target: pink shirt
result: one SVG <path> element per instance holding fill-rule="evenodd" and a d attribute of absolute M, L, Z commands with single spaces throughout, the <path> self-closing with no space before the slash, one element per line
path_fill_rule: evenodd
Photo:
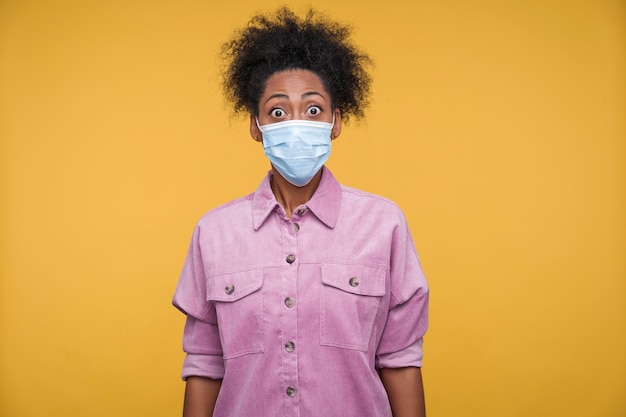
<path fill-rule="evenodd" d="M 391 409 L 376 368 L 422 366 L 422 339 L 427 327 L 428 289 L 406 221 L 400 209 L 387 199 L 340 185 L 328 169 L 324 168 L 321 183 L 310 201 L 298 208 L 289 220 L 271 192 L 269 173 L 254 193 L 209 211 L 197 224 L 172 303 L 187 315 L 182 345 L 187 354 L 183 367 L 183 378 L 194 375 L 223 379 L 214 417 L 284 416 L 317 417 L 391 417 Z"/>

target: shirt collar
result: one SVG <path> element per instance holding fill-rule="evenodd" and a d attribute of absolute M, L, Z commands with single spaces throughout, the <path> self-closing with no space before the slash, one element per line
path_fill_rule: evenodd
<path fill-rule="evenodd" d="M 324 166 L 322 169 L 322 174 L 320 182 L 316 190 L 310 200 L 305 203 L 306 207 L 321 221 L 330 228 L 334 228 L 338 219 L 341 202 L 341 187 L 329 169 Z M 275 198 L 270 185 L 271 171 L 269 171 L 259 186 L 254 194 L 252 203 L 253 219 L 253 226 L 255 230 L 258 230 L 269 216 L 276 208 L 279 204 Z"/>

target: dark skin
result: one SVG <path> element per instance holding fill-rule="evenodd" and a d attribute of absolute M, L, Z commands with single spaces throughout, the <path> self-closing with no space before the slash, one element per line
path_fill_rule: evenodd
<path fill-rule="evenodd" d="M 212 417 L 214 409 L 221 385 L 222 380 L 196 376 L 187 377 L 183 411 L 183 417 Z"/>
<path fill-rule="evenodd" d="M 404 367 L 402 368 L 384 368 L 380 370 L 380 376 L 388 395 L 392 411 L 394 417 L 426 417 L 424 393 L 421 368 L 415 367 Z"/>
<path fill-rule="evenodd" d="M 288 70 L 274 74 L 267 80 L 265 90 L 259 101 L 258 121 L 261 126 L 289 120 L 305 120 L 332 123 L 334 118 L 334 123 L 330 139 L 336 139 L 341 132 L 341 112 L 337 109 L 333 110 L 330 94 L 326 91 L 320 78 L 312 72 L 303 70 Z M 282 177 L 277 171 L 273 169 L 272 189 L 277 200 L 285 210 L 287 217 L 291 217 L 291 215 L 296 208 L 310 200 L 318 186 L 321 178 L 321 170 L 317 173 L 309 183 L 302 187 L 294 186 Z M 262 143 L 262 134 L 257 125 L 255 115 L 250 116 L 250 133 L 255 141 Z"/>
<path fill-rule="evenodd" d="M 305 70 L 289 70 L 274 74 L 268 79 L 265 90 L 259 102 L 258 122 L 261 126 L 288 120 L 310 120 L 330 123 L 334 120 L 334 124 L 330 139 L 336 139 L 341 132 L 341 112 L 337 109 L 332 109 L 331 96 L 325 89 L 321 80 L 316 74 Z M 394 417 L 425 417 L 424 395 L 421 369 L 416 367 L 380 369 L 380 378 L 387 392 Z M 201 377 L 189 377 L 186 383 L 183 417 L 212 417 L 222 381 Z M 302 187 L 298 187 L 291 184 L 272 168 L 273 172 L 271 187 L 277 200 L 285 210 L 288 218 L 296 208 L 310 200 L 318 186 L 321 178 L 320 170 L 309 183 Z M 255 141 L 262 143 L 262 134 L 257 125 L 255 115 L 250 116 L 250 133 Z"/>

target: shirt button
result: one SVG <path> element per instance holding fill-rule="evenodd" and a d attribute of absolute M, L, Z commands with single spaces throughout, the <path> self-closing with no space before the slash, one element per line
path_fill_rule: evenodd
<path fill-rule="evenodd" d="M 287 307 L 290 308 L 294 307 L 296 302 L 294 298 L 291 297 L 287 297 L 284 302 Z"/>
<path fill-rule="evenodd" d="M 303 216 L 306 212 L 306 208 L 302 208 L 298 210 L 297 213 L 299 216 Z"/>
<path fill-rule="evenodd" d="M 291 353 L 292 352 L 295 350 L 295 343 L 290 341 L 285 344 L 285 349 L 286 351 Z"/>
<path fill-rule="evenodd" d="M 299 224 L 298 223 L 294 223 L 293 226 L 295 231 L 298 232 L 300 228 Z"/>
<path fill-rule="evenodd" d="M 296 396 L 297 392 L 296 388 L 292 386 L 289 386 L 286 390 L 287 397 L 288 396 L 292 398 Z"/>
<path fill-rule="evenodd" d="M 359 285 L 359 281 L 357 277 L 351 277 L 349 281 L 349 285 L 353 287 L 357 287 Z"/>
<path fill-rule="evenodd" d="M 291 263 L 295 262 L 295 258 L 296 259 L 295 255 L 291 254 L 286 257 L 286 262 L 290 264 L 293 264 Z"/>
<path fill-rule="evenodd" d="M 234 291 L 234 285 L 227 285 L 225 288 L 225 292 L 227 295 L 231 295 Z"/>

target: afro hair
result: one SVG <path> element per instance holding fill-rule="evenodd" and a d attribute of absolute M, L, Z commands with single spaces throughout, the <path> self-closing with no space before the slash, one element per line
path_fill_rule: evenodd
<path fill-rule="evenodd" d="M 309 70 L 319 76 L 332 99 L 333 108 L 338 108 L 342 113 L 342 119 L 347 120 L 364 118 L 364 109 L 368 106 L 371 84 L 371 77 L 368 70 L 373 64 L 371 58 L 356 47 L 350 39 L 351 27 L 331 20 L 313 9 L 309 9 L 304 18 L 300 18 L 292 11 L 284 6 L 267 15 L 259 14 L 253 17 L 244 28 L 237 31 L 231 39 L 222 45 L 221 54 L 223 61 L 222 73 L 225 98 L 232 104 L 235 114 L 247 113 L 257 115 L 259 101 L 269 77 L 278 72 L 293 69 Z"/>

